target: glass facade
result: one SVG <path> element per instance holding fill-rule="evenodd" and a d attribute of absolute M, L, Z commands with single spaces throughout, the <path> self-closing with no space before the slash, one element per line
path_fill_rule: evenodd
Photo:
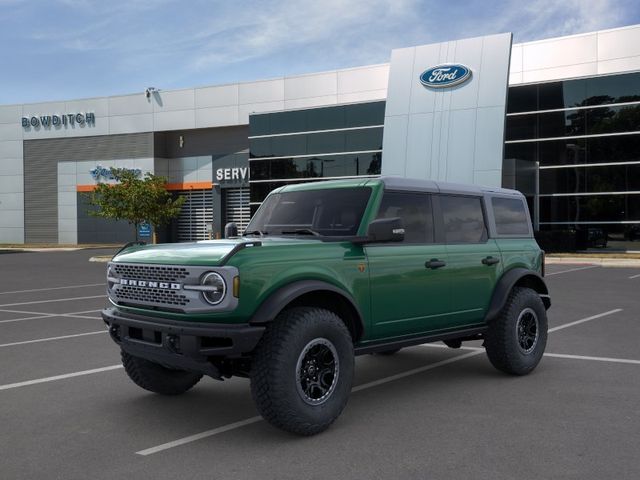
<path fill-rule="evenodd" d="M 510 87 L 509 91 L 505 137 L 506 142 L 503 169 L 503 186 L 520 190 L 527 196 L 537 230 L 586 230 L 601 229 L 605 235 L 628 239 L 634 236 L 640 225 L 640 72 Z"/>
<path fill-rule="evenodd" d="M 385 102 L 366 103 L 251 115 L 249 121 L 251 207 L 253 213 L 269 192 L 275 188 L 292 182 L 309 181 L 343 177 L 380 175 Z"/>

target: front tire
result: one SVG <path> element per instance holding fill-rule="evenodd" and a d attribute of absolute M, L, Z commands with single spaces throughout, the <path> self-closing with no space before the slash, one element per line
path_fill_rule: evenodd
<path fill-rule="evenodd" d="M 184 393 L 197 384 L 202 377 L 201 374 L 179 370 L 170 369 L 158 364 L 142 358 L 133 356 L 124 351 L 121 351 L 122 362 L 126 372 L 131 380 L 143 389 L 156 393 L 164 395 L 178 395 Z"/>
<path fill-rule="evenodd" d="M 257 348 L 252 362 L 251 379 L 251 391 L 258 410 L 265 419 L 273 425 L 286 431 L 302 435 L 313 435 L 321 432 L 330 426 L 340 414 L 346 405 L 352 384 L 354 367 L 354 353 L 352 339 L 348 330 L 340 318 L 332 312 L 320 308 L 298 307 L 283 311 L 267 328 Z"/>
<path fill-rule="evenodd" d="M 537 292 L 528 288 L 515 287 L 510 294 L 508 299 L 498 318 L 492 322 L 486 335 L 485 344 L 487 356 L 495 368 L 509 374 L 518 375 L 524 375 L 530 373 L 538 364 L 542 357 L 546 346 L 548 325 L 545 307 Z"/>

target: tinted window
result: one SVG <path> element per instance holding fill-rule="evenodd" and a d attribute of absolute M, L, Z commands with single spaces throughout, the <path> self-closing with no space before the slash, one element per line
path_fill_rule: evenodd
<path fill-rule="evenodd" d="M 537 110 L 537 85 L 528 85 L 526 86 L 510 87 L 508 91 L 508 101 L 507 112 L 509 113 L 533 111 Z"/>
<path fill-rule="evenodd" d="M 585 103 L 589 105 L 635 101 L 640 100 L 640 74 L 636 73 L 627 74 L 604 76 L 587 79 L 587 99 Z"/>
<path fill-rule="evenodd" d="M 640 106 L 635 105 L 620 107 L 607 107 L 595 108 L 586 110 L 587 120 L 587 134 L 599 134 L 606 133 L 627 132 L 640 130 Z"/>
<path fill-rule="evenodd" d="M 413 193 L 385 192 L 379 209 L 378 218 L 392 218 L 397 217 L 401 218 L 405 231 L 404 243 L 433 243 L 434 237 L 433 217 L 430 196 L 426 194 Z"/>
<path fill-rule="evenodd" d="M 253 159 L 250 163 L 250 179 L 255 180 L 272 180 L 302 178 L 315 178 L 380 174 L 381 152 L 371 152 L 369 153 L 328 155 L 307 157 L 276 159 Z"/>
<path fill-rule="evenodd" d="M 371 192 L 371 188 L 340 188 L 282 192 L 271 195 L 264 202 L 247 227 L 246 231 L 259 230 L 268 235 L 296 234 L 312 236 L 312 232 L 296 232 L 296 230 L 310 229 L 322 235 L 329 236 L 351 236 L 356 235 L 363 214 L 368 202 Z"/>
<path fill-rule="evenodd" d="M 449 195 L 442 195 L 440 199 L 442 209 L 445 233 L 445 239 L 447 243 L 478 243 L 486 241 L 487 236 L 482 207 L 481 199 L 477 197 L 469 197 Z"/>
<path fill-rule="evenodd" d="M 614 165 L 610 166 L 565 168 L 540 170 L 540 194 L 566 193 L 609 192 L 632 191 L 640 191 L 640 164 Z"/>
<path fill-rule="evenodd" d="M 498 198 L 493 198 L 492 203 L 496 226 L 497 233 L 500 235 L 529 235 L 529 224 L 525 210 L 524 202 L 520 199 Z"/>
<path fill-rule="evenodd" d="M 367 103 L 293 111 L 249 115 L 249 130 L 251 136 L 257 136 L 318 130 L 341 129 L 347 127 L 354 127 L 376 125 L 382 125 L 384 121 L 385 102 L 367 102 Z"/>
<path fill-rule="evenodd" d="M 583 78 L 578 80 L 571 80 L 559 82 L 544 83 L 539 85 L 539 109 L 542 110 L 548 109 L 567 108 L 575 106 L 583 106 L 587 93 L 586 82 Z"/>
<path fill-rule="evenodd" d="M 355 127 L 371 125 L 384 125 L 385 102 L 373 102 L 371 103 L 367 103 L 348 105 L 345 107 L 346 113 L 346 127 Z"/>
<path fill-rule="evenodd" d="M 640 195 L 597 195 L 595 196 L 584 196 L 540 197 L 540 214 L 541 222 L 565 222 L 569 223 L 578 222 L 603 222 L 640 221 Z"/>
<path fill-rule="evenodd" d="M 273 190 L 281 186 L 286 185 L 286 183 L 280 182 L 261 182 L 257 183 L 251 183 L 250 188 L 250 202 L 255 203 L 262 202 L 269 193 Z"/>
<path fill-rule="evenodd" d="M 538 114 L 528 114 L 524 115 L 517 115 L 506 117 L 506 140 L 513 140 L 532 139 L 538 136 L 538 131 L 537 126 L 538 118 Z"/>

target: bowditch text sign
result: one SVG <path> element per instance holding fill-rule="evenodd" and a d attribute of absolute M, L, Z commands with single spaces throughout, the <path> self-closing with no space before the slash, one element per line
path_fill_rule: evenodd
<path fill-rule="evenodd" d="M 28 115 L 22 117 L 21 122 L 23 128 L 39 128 L 37 127 L 49 128 L 53 127 L 60 128 L 72 126 L 76 125 L 80 126 L 87 125 L 95 125 L 95 113 L 91 112 L 80 112 L 78 113 L 53 114 L 49 115 Z"/>

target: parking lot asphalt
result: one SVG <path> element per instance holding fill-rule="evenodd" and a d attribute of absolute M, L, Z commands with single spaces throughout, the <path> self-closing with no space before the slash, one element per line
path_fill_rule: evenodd
<path fill-rule="evenodd" d="M 273 428 L 257 416 L 246 379 L 234 379 L 222 382 L 204 378 L 192 391 L 178 397 L 163 397 L 141 390 L 129 380 L 120 365 L 119 352 L 108 336 L 98 311 L 106 305 L 103 264 L 87 262 L 90 256 L 110 253 L 106 250 L 83 250 L 70 252 L 2 253 L 0 261 L 0 479 L 200 478 L 205 479 L 288 478 L 534 479 L 538 478 L 640 479 L 639 445 L 640 353 L 640 269 L 598 267 L 586 265 L 549 265 L 546 278 L 554 302 L 549 314 L 550 335 L 545 358 L 533 373 L 522 378 L 503 375 L 491 367 L 478 341 L 454 350 L 438 344 L 408 348 L 391 357 L 371 356 L 357 357 L 354 390 L 344 413 L 326 433 L 310 438 L 296 437 Z"/>

